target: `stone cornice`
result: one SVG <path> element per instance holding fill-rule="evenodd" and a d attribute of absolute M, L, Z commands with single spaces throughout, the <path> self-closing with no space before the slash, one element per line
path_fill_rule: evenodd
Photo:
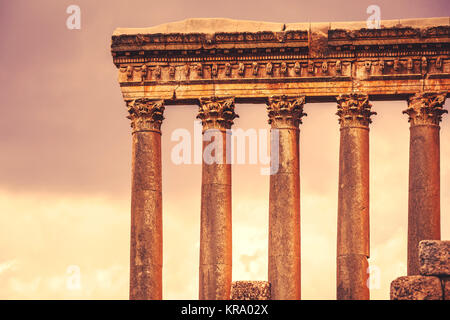
<path fill-rule="evenodd" d="M 255 98 L 258 102 L 274 95 L 307 95 L 309 102 L 334 101 L 335 97 L 343 92 L 358 92 L 368 94 L 375 100 L 392 99 L 404 99 L 420 91 L 450 91 L 450 57 L 449 24 L 448 19 L 418 19 L 413 22 L 382 21 L 382 29 L 366 29 L 365 23 L 295 24 L 246 23 L 228 19 L 204 19 L 174 23 L 162 27 L 122 30 L 113 34 L 112 49 L 113 60 L 118 69 L 119 81 L 124 97 L 131 100 L 140 97 L 165 100 L 166 104 L 183 103 L 193 104 L 200 98 L 206 96 L 233 96 L 238 101 Z"/>
<path fill-rule="evenodd" d="M 182 33 L 162 34 L 163 33 L 153 34 L 144 34 L 122 35 L 112 36 L 112 42 L 111 47 L 113 52 L 133 48 L 156 49 L 163 50 L 172 45 L 174 49 L 186 49 L 190 48 L 194 49 L 199 48 L 199 44 L 202 48 L 229 47 L 227 44 L 245 44 L 246 47 L 254 45 L 256 47 L 266 44 L 269 46 L 282 43 L 285 45 L 291 43 L 299 43 L 308 41 L 308 35 L 307 31 L 297 30 L 299 31 L 275 32 L 266 31 L 262 32 L 240 32 L 226 33 L 224 32 L 212 34 L 196 33 L 190 33 L 186 34 Z"/>
<path fill-rule="evenodd" d="M 448 113 L 448 111 L 443 108 L 446 98 L 447 92 L 421 92 L 423 93 L 418 93 L 408 99 L 408 108 L 402 112 L 410 117 L 408 120 L 411 124 L 411 126 L 418 125 L 439 125 L 443 114 Z"/>
<path fill-rule="evenodd" d="M 334 29 L 328 31 L 328 42 L 338 43 L 338 41 L 350 41 L 353 43 L 357 43 L 361 41 L 373 40 L 391 43 L 399 42 L 399 40 L 406 40 L 405 42 L 411 43 L 418 42 L 424 43 L 429 42 L 448 42 L 450 30 L 450 26 L 446 25 L 436 26 L 425 28 L 397 27 L 374 29 L 369 29 L 365 28 L 357 30 Z"/>
<path fill-rule="evenodd" d="M 302 30 L 291 31 L 267 32 L 216 33 L 212 34 L 193 33 L 187 34 L 180 33 L 172 34 L 128 34 L 112 36 L 111 50 L 114 56 L 119 56 L 123 53 L 129 55 L 133 54 L 142 55 L 142 51 L 147 55 L 156 55 L 168 52 L 175 56 L 186 55 L 188 50 L 194 50 L 193 54 L 214 54 L 219 50 L 235 50 L 239 53 L 239 49 L 254 49 L 251 51 L 266 51 L 271 49 L 277 52 L 277 48 L 308 48 L 310 44 L 309 32 Z M 448 44 L 450 35 L 450 25 L 430 27 L 422 29 L 418 28 L 407 28 L 397 27 L 377 29 L 341 30 L 343 29 L 328 30 L 328 35 L 324 39 L 329 50 L 355 50 L 357 46 L 365 46 L 364 50 L 373 49 L 379 49 L 380 45 L 392 45 L 392 48 L 397 50 L 401 48 L 407 49 L 412 45 L 427 45 L 432 48 Z"/>
<path fill-rule="evenodd" d="M 166 57 L 170 58 L 203 57 L 229 55 L 237 56 L 275 54 L 287 55 L 295 53 L 305 53 L 312 58 L 318 50 L 325 57 L 335 51 L 343 51 L 355 54 L 362 50 L 366 52 L 371 50 L 374 55 L 380 50 L 410 51 L 423 49 L 434 50 L 448 50 L 450 28 L 448 20 L 446 24 L 421 27 L 413 27 L 400 24 L 378 29 L 368 29 L 364 27 L 359 29 L 348 29 L 325 27 L 315 24 L 311 24 L 308 29 L 304 25 L 302 29 L 292 30 L 266 31 L 261 30 L 253 31 L 200 33 L 187 32 L 165 33 L 160 32 L 152 33 L 138 33 L 140 32 L 150 32 L 145 29 L 139 29 L 130 33 L 120 33 L 112 36 L 111 50 L 116 64 L 120 64 L 120 57 L 144 57 L 154 59 Z M 442 19 L 423 19 L 424 24 L 430 20 L 435 21 L 434 23 L 444 23 Z"/>

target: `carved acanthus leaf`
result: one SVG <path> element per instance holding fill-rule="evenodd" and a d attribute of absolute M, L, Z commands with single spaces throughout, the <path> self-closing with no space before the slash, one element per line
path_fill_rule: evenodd
<path fill-rule="evenodd" d="M 339 121 L 341 128 L 344 127 L 361 126 L 368 127 L 371 122 L 371 116 L 377 113 L 371 111 L 371 105 L 367 94 L 355 93 L 351 93 L 349 94 L 342 94 L 337 97 L 338 109 L 337 113 L 335 114 L 339 116 Z"/>
<path fill-rule="evenodd" d="M 230 129 L 233 123 L 233 120 L 238 117 L 234 110 L 234 97 L 218 97 L 215 96 L 211 97 L 199 98 L 199 111 L 197 117 L 199 119 L 202 121 L 203 129 Z"/>
<path fill-rule="evenodd" d="M 160 131 L 161 125 L 164 118 L 163 114 L 165 109 L 163 100 L 154 100 L 146 98 L 141 98 L 137 99 L 131 100 L 126 100 L 126 103 L 128 110 L 129 115 L 126 117 L 131 120 L 131 126 L 134 132 L 138 131 L 153 130 Z"/>
<path fill-rule="evenodd" d="M 274 128 L 281 127 L 293 127 L 297 128 L 302 122 L 302 117 L 307 115 L 303 111 L 303 106 L 305 102 L 305 96 L 273 96 L 268 99 L 267 104 L 267 108 L 269 120 L 268 121 Z"/>
<path fill-rule="evenodd" d="M 409 122 L 413 125 L 419 125 L 423 124 L 432 125 L 439 125 L 443 114 L 448 113 L 448 111 L 443 108 L 445 101 L 447 93 L 445 92 L 425 92 L 416 94 L 408 99 L 408 108 L 402 112 L 409 116 Z"/>

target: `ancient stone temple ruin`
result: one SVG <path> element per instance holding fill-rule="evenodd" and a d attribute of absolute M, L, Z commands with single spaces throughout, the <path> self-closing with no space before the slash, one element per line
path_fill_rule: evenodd
<path fill-rule="evenodd" d="M 407 276 L 400 277 L 391 282 L 391 300 L 450 300 L 450 241 L 428 240 L 424 240 L 419 242 L 419 256 L 417 261 L 419 266 L 419 274 L 415 274 Z"/>
<path fill-rule="evenodd" d="M 381 21 L 381 29 L 367 29 L 366 22 L 350 23 L 295 23 L 287 24 L 215 19 L 192 19 L 148 28 L 116 29 L 112 37 L 111 51 L 132 128 L 132 170 L 130 299 L 162 299 L 162 211 L 161 164 L 161 125 L 164 120 L 164 109 L 177 104 L 199 106 L 198 118 L 202 121 L 203 130 L 217 129 L 224 140 L 236 117 L 235 103 L 266 103 L 269 126 L 279 132 L 279 171 L 270 176 L 268 284 L 234 284 L 234 297 L 245 296 L 244 287 L 252 288 L 268 298 L 268 287 L 271 299 L 301 299 L 299 131 L 307 109 L 320 102 L 335 102 L 340 135 L 337 252 L 337 299 L 369 299 L 367 267 L 370 255 L 369 232 L 369 129 L 373 117 L 372 104 L 382 100 L 405 100 L 405 120 L 410 122 L 408 250 L 408 275 L 419 274 L 418 244 L 420 240 L 440 240 L 440 153 L 439 130 L 442 116 L 447 112 L 443 107 L 450 88 L 449 22 L 447 18 Z M 202 163 L 199 291 L 199 299 L 230 299 L 232 283 L 231 164 L 224 163 Z"/>

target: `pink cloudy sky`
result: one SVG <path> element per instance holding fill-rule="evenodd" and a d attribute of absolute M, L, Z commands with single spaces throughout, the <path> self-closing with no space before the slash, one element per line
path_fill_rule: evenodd
<path fill-rule="evenodd" d="M 293 1 L 239 0 L 219 1 L 175 0 L 153 1 L 0 1 L 1 62 L 0 157 L 0 299 L 128 298 L 131 139 L 130 130 L 109 49 L 111 34 L 116 27 L 146 27 L 192 17 L 218 17 L 279 22 L 338 21 L 366 20 L 366 7 L 372 4 L 380 5 L 383 19 L 449 16 L 450 3 L 446 0 L 402 1 Z M 334 103 L 305 105 L 308 116 L 301 127 L 302 284 L 303 299 L 335 299 L 335 264 L 339 133 Z M 389 284 L 395 277 L 406 274 L 406 251 L 409 130 L 406 116 L 401 114 L 406 105 L 404 101 L 374 103 L 374 110 L 378 112 L 371 127 L 371 264 L 378 270 L 379 284 L 371 290 L 372 298 L 385 299 L 389 298 Z M 198 295 L 198 262 L 201 165 L 174 165 L 169 157 L 172 148 L 171 133 L 178 128 L 192 129 L 197 110 L 194 106 L 167 107 L 163 127 L 164 299 L 196 299 Z M 234 165 L 233 170 L 233 280 L 267 280 L 268 177 L 260 175 L 260 165 Z M 442 238 L 450 240 L 450 122 L 445 115 L 441 131 Z M 235 128 L 267 128 L 265 105 L 238 105 Z M 72 3 L 81 7 L 81 30 L 67 30 L 65 23 L 67 18 L 66 9 Z M 81 288 L 74 290 L 67 288 L 68 266 L 79 266 L 81 273 Z"/>

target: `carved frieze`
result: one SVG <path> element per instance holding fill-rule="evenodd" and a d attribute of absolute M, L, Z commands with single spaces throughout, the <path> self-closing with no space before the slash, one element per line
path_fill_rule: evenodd
<path fill-rule="evenodd" d="M 427 73 L 428 69 L 428 61 L 426 57 L 424 55 L 421 60 L 421 65 L 422 73 Z"/>
<path fill-rule="evenodd" d="M 347 59 L 343 60 L 337 59 L 314 59 L 272 61 L 267 61 L 262 57 L 246 62 L 237 61 L 205 63 L 201 62 L 185 63 L 160 63 L 156 64 L 148 63 L 134 65 L 126 64 L 120 67 L 119 82 L 132 84 L 133 82 L 141 84 L 147 81 L 192 81 L 215 78 L 219 80 L 232 80 L 260 78 L 275 79 L 280 77 L 287 78 L 316 77 L 331 77 L 352 76 L 356 79 L 368 79 L 372 76 L 382 75 L 397 76 L 404 76 L 408 74 L 415 76 L 422 74 L 424 78 L 428 73 L 434 75 L 441 73 L 450 74 L 450 62 L 446 56 L 430 57 L 424 56 L 414 57 L 391 57 L 379 59 Z M 191 77 L 191 65 L 195 76 Z M 352 64 L 356 73 L 352 74 Z M 180 77 L 175 77 L 178 69 Z M 278 76 L 273 78 L 274 74 Z"/>
<path fill-rule="evenodd" d="M 440 70 L 441 70 L 443 66 L 442 57 L 441 58 L 440 56 L 436 58 L 436 68 Z"/>
<path fill-rule="evenodd" d="M 325 62 L 322 62 L 322 67 L 321 65 L 322 71 L 322 73 L 326 74 L 327 72 L 328 74 L 328 65 L 327 61 L 323 61 Z"/>
<path fill-rule="evenodd" d="M 238 73 L 240 76 L 244 76 L 245 72 L 245 64 L 241 62 L 241 63 L 238 64 Z"/>
<path fill-rule="evenodd" d="M 376 40 L 402 38 L 423 38 L 440 37 L 444 38 L 449 36 L 450 32 L 450 26 L 438 26 L 424 29 L 405 27 L 407 28 L 395 27 L 391 28 L 369 29 L 364 28 L 359 30 L 350 30 L 336 29 L 328 31 L 328 39 L 333 40 L 361 40 L 372 39 Z"/>
<path fill-rule="evenodd" d="M 148 66 L 145 64 L 144 63 L 141 67 L 141 80 L 142 82 L 146 80 L 148 75 Z"/>
<path fill-rule="evenodd" d="M 273 73 L 273 64 L 270 62 L 269 61 L 266 65 L 266 72 L 268 75 L 272 75 Z"/>
<path fill-rule="evenodd" d="M 307 69 L 308 73 L 314 73 L 315 69 L 314 63 L 311 59 L 310 61 L 309 59 Z"/>
<path fill-rule="evenodd" d="M 286 75 L 288 70 L 288 68 L 286 62 L 282 62 L 280 65 L 280 74 L 282 75 Z"/>
<path fill-rule="evenodd" d="M 228 33 L 220 32 L 213 35 L 197 33 L 189 33 L 185 34 L 181 33 L 163 34 L 151 34 L 145 35 L 141 34 L 131 35 L 118 35 L 112 37 L 112 48 L 125 45 L 130 46 L 138 46 L 155 44 L 159 45 L 170 44 L 190 44 L 197 43 L 213 45 L 214 44 L 239 43 L 284 42 L 306 42 L 308 39 L 307 31 L 297 30 L 291 30 L 293 31 L 281 32 L 242 32 Z"/>
<path fill-rule="evenodd" d="M 380 60 L 379 63 L 379 68 L 382 74 L 384 72 L 385 68 L 385 60 Z"/>
<path fill-rule="evenodd" d="M 156 78 L 161 78 L 161 75 L 162 71 L 161 66 L 158 65 L 155 67 L 154 74 Z"/>
<path fill-rule="evenodd" d="M 297 75 L 301 73 L 301 66 L 299 61 L 295 61 L 294 66 L 294 71 L 296 75 L 297 73 Z"/>
<path fill-rule="evenodd" d="M 257 62 L 253 62 L 252 65 L 252 74 L 255 76 L 259 75 L 258 74 L 258 70 L 259 66 Z"/>
<path fill-rule="evenodd" d="M 337 60 L 335 64 L 335 69 L 337 73 L 341 73 L 342 71 L 342 64 L 340 60 Z"/>
<path fill-rule="evenodd" d="M 172 78 L 176 77 L 175 76 L 175 67 L 173 66 L 169 66 L 169 76 Z"/>
<path fill-rule="evenodd" d="M 229 77 L 230 75 L 231 77 L 232 68 L 230 63 L 226 63 L 225 66 L 225 75 Z"/>
<path fill-rule="evenodd" d="M 397 72 L 399 71 L 401 67 L 401 63 L 399 59 L 394 59 L 393 66 L 393 70 Z"/>
<path fill-rule="evenodd" d="M 293 94 L 316 94 L 323 100 L 330 101 L 341 92 L 350 92 L 356 87 L 360 92 L 373 93 L 376 98 L 383 98 L 385 94 L 402 98 L 420 90 L 446 90 L 450 79 L 448 27 L 427 29 L 401 28 L 383 28 L 379 30 L 330 30 L 321 34 L 311 29 L 317 38 L 308 39 L 308 31 L 246 32 L 235 32 L 206 34 L 198 33 L 148 34 L 129 34 L 113 36 L 112 53 L 114 62 L 119 70 L 119 81 L 126 97 L 135 97 L 142 90 L 147 91 L 156 98 L 162 94 L 167 103 L 172 103 L 173 97 L 191 102 L 201 96 L 208 96 L 219 90 L 218 95 L 232 95 L 240 91 L 245 99 L 252 96 L 252 87 L 261 99 L 272 94 L 278 95 L 283 87 Z M 191 84 L 197 89 L 189 92 Z M 164 85 L 159 91 L 158 84 Z M 316 47 L 311 49 L 312 41 Z"/>
<path fill-rule="evenodd" d="M 412 58 L 408 58 L 407 63 L 407 70 L 409 71 L 413 71 L 414 67 L 414 62 Z"/>
<path fill-rule="evenodd" d="M 203 77 L 203 67 L 202 63 L 197 63 L 194 68 L 196 72 L 198 77 Z"/>
<path fill-rule="evenodd" d="M 218 74 L 218 66 L 217 64 L 213 64 L 211 67 L 211 72 L 212 76 L 216 77 Z"/>
<path fill-rule="evenodd" d="M 134 70 L 133 66 L 127 66 L 126 68 L 126 72 L 127 80 L 129 81 L 133 79 L 133 74 Z"/>
<path fill-rule="evenodd" d="M 184 67 L 184 74 L 186 78 L 188 78 L 190 74 L 190 65 L 188 64 L 187 63 Z"/>

